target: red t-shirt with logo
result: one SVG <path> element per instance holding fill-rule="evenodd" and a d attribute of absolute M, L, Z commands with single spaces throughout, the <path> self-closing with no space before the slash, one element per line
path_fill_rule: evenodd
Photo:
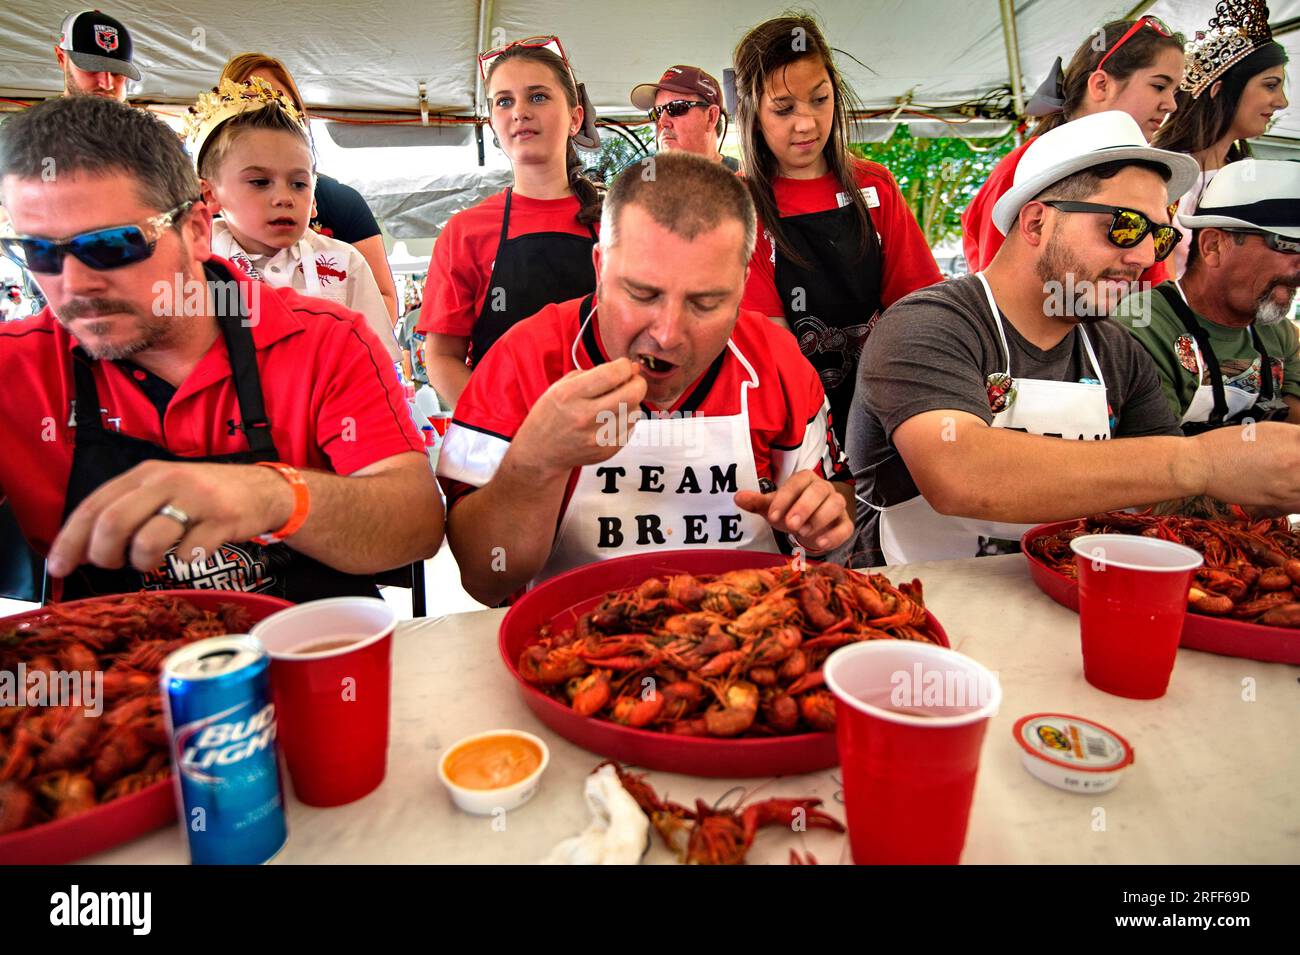
<path fill-rule="evenodd" d="M 580 298 L 547 307 L 508 330 L 474 371 L 455 409 L 455 416 L 440 451 L 438 473 L 450 507 L 492 478 L 528 412 L 547 388 L 574 368 L 572 353 L 577 341 L 578 368 L 584 371 L 608 360 L 594 318 L 580 334 Z M 794 337 L 760 314 L 742 309 L 730 339 L 757 374 L 758 385 L 747 390 L 751 439 L 758 476 L 779 485 L 793 472 L 808 469 L 840 481 L 852 479 L 828 422 L 828 409 L 819 376 L 802 356 Z M 671 408 L 645 410 L 713 416 L 739 415 L 741 383 L 751 380 L 748 372 L 730 349 L 726 349 Z M 566 501 L 580 471 L 575 470 L 570 478 Z M 709 460 L 699 464 L 707 482 Z"/>
<path fill-rule="evenodd" d="M 422 306 L 416 328 L 417 332 L 469 337 L 486 300 L 494 262 L 500 242 L 506 192 L 502 192 L 452 216 L 435 242 L 427 276 Z M 541 200 L 522 196 L 515 192 L 512 196 L 508 238 L 536 233 L 557 232 L 589 237 L 592 232 L 576 218 L 581 206 L 575 195 L 553 200 Z"/>
<path fill-rule="evenodd" d="M 245 287 L 266 412 L 279 459 L 296 467 L 350 474 L 398 453 L 424 451 L 389 358 L 363 316 L 334 303 L 252 281 L 227 261 L 215 257 L 207 263 L 219 276 L 222 269 Z M 69 424 L 75 391 L 71 352 L 77 343 L 48 309 L 28 319 L 0 324 L 0 382 L 4 383 L 4 413 L 0 418 L 0 492 L 12 506 L 20 527 L 34 549 L 45 555 L 60 527 L 77 430 Z M 182 457 L 205 457 L 248 450 L 224 338 L 219 335 L 168 403 L 164 418 L 130 373 L 114 362 L 97 361 L 93 368 L 104 427 L 156 444 Z"/>
<path fill-rule="evenodd" d="M 880 239 L 884 266 L 881 284 L 881 298 L 884 309 L 912 291 L 941 281 L 942 275 L 926 242 L 892 175 L 881 164 L 854 158 L 854 171 L 859 188 L 864 190 L 872 223 Z M 841 186 L 832 172 L 815 179 L 803 180 L 780 177 L 773 180 L 774 198 L 782 217 L 814 213 L 840 208 Z M 786 314 L 775 280 L 775 250 L 760 221 L 742 306 L 772 317 Z"/>

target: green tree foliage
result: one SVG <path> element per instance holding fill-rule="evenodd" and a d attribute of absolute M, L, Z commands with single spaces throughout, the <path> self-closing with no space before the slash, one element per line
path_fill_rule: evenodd
<path fill-rule="evenodd" d="M 882 164 L 893 174 L 929 245 L 933 247 L 960 235 L 960 215 L 982 185 L 998 161 L 1014 147 L 1014 139 L 1009 135 L 999 139 L 920 138 L 912 136 L 906 124 L 899 124 L 890 139 L 882 143 L 853 144 L 850 148 L 859 156 Z"/>

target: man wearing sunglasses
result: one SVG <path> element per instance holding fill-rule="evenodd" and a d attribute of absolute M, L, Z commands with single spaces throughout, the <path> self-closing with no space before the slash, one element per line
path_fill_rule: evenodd
<path fill-rule="evenodd" d="M 661 150 L 678 150 L 694 153 L 712 161 L 721 162 L 733 171 L 738 171 L 739 165 L 735 159 L 720 155 L 719 148 L 725 129 L 726 117 L 723 109 L 719 84 L 710 74 L 696 66 L 678 65 L 668 68 L 657 83 L 642 83 L 631 90 L 630 99 L 634 106 L 647 112 L 651 120 L 655 122 L 657 147 Z"/>
<path fill-rule="evenodd" d="M 1042 135 L 1024 153 L 1011 189 L 997 201 L 992 220 L 1007 238 L 986 271 L 917 291 L 888 309 L 865 347 L 848 433 L 848 458 L 860 485 L 858 562 L 898 563 L 967 557 L 1011 549 L 1030 525 L 1115 509 L 1206 496 L 1233 503 L 1300 509 L 1300 432 L 1280 425 L 1259 425 L 1250 443 L 1227 431 L 1183 438 L 1149 356 L 1120 326 L 1104 319 L 1139 276 L 1178 242 L 1167 208 L 1197 176 L 1191 157 L 1150 148 L 1133 118 L 1115 110 L 1081 118 Z"/>
<path fill-rule="evenodd" d="M 133 62 L 133 42 L 127 28 L 117 19 L 95 10 L 86 10 L 69 16 L 64 20 L 58 44 L 55 49 L 56 58 L 64 74 L 64 95 L 94 95 L 125 103 L 127 80 L 141 80 L 141 74 Z"/>
<path fill-rule="evenodd" d="M 201 200 L 193 167 L 174 133 L 153 115 L 99 97 L 54 98 L 10 118 L 0 129 L 0 187 L 11 221 L 0 250 L 35 275 L 50 305 L 37 316 L 0 327 L 0 380 L 5 383 L 5 413 L 0 419 L 0 495 L 9 501 L 25 536 L 61 584 L 58 598 L 184 587 L 265 592 L 297 601 L 342 594 L 377 594 L 372 574 L 434 554 L 442 537 L 442 509 L 430 470 L 383 347 L 362 316 L 333 303 L 253 282 L 228 262 L 211 256 L 211 212 Z"/>
<path fill-rule="evenodd" d="M 1300 281 L 1300 163 L 1248 159 L 1226 165 L 1207 187 L 1194 214 L 1180 214 L 1177 221 L 1192 234 L 1186 270 L 1180 280 L 1167 282 L 1125 302 L 1116 319 L 1130 330 L 1154 360 L 1166 398 L 1188 434 L 1251 421 L 1287 421 L 1300 424 L 1300 338 L 1291 318 Z"/>

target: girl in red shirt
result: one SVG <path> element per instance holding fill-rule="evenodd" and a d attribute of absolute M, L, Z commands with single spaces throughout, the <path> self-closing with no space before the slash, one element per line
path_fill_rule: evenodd
<path fill-rule="evenodd" d="M 862 346 L 876 315 L 899 298 L 942 278 L 936 263 L 892 176 L 883 166 L 854 158 L 847 145 L 849 91 L 834 65 L 830 49 L 814 19 L 804 16 L 785 16 L 757 25 L 742 38 L 734 53 L 738 122 L 743 144 L 743 170 L 757 209 L 760 227 L 742 307 L 757 310 L 792 329 L 805 356 L 820 375 L 830 406 L 834 433 L 842 445 Z"/>
<path fill-rule="evenodd" d="M 594 115 L 556 37 L 535 37 L 480 55 L 495 140 L 513 163 L 514 186 L 452 217 L 434 245 L 417 331 L 426 333 L 425 360 L 429 382 L 445 401 L 454 404 L 463 392 L 472 368 L 507 329 L 546 306 L 585 295 L 596 289 L 592 252 L 602 200 L 594 184 L 583 177 L 574 142 L 590 148 L 599 144 Z"/>
<path fill-rule="evenodd" d="M 1043 117 L 1034 129 L 1034 137 L 1069 121 L 1101 111 L 1122 110 L 1134 118 L 1149 142 L 1166 118 L 1177 109 L 1175 95 L 1184 73 L 1183 37 L 1151 16 L 1138 19 L 1113 21 L 1088 36 L 1077 50 L 1063 73 L 1058 58 L 1048 78 L 1027 106 L 1029 114 Z M 971 273 L 987 267 L 1005 239 L 992 222 L 992 210 L 998 199 L 1011 188 L 1020 158 L 1032 141 L 1032 137 L 1002 158 L 962 215 L 963 249 Z M 1164 279 L 1164 262 L 1156 264 L 1143 278 L 1157 284 Z"/>

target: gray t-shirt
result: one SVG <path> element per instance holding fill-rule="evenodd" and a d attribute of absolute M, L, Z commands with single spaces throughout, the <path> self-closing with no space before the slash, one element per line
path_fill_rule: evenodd
<path fill-rule="evenodd" d="M 918 493 L 905 464 L 891 442 L 894 429 L 913 416 L 938 409 L 968 412 L 991 424 L 994 416 L 990 403 L 988 376 L 1006 371 L 1007 359 L 978 276 L 968 275 L 918 290 L 895 303 L 885 312 L 866 341 L 859 367 L 855 395 L 847 427 L 847 455 L 857 481 L 859 534 L 857 564 L 877 563 L 876 512 L 862 501 L 886 507 L 911 499 Z M 1123 328 L 1106 319 L 1085 326 L 1106 383 L 1112 437 L 1181 435 L 1180 427 L 1162 393 L 1156 370 L 1149 356 Z M 1077 326 L 1046 352 L 1031 343 L 1003 316 L 1013 378 L 1030 378 L 1072 382 L 1097 380 Z M 1015 474 L 997 474 L 988 478 L 1014 494 Z"/>

